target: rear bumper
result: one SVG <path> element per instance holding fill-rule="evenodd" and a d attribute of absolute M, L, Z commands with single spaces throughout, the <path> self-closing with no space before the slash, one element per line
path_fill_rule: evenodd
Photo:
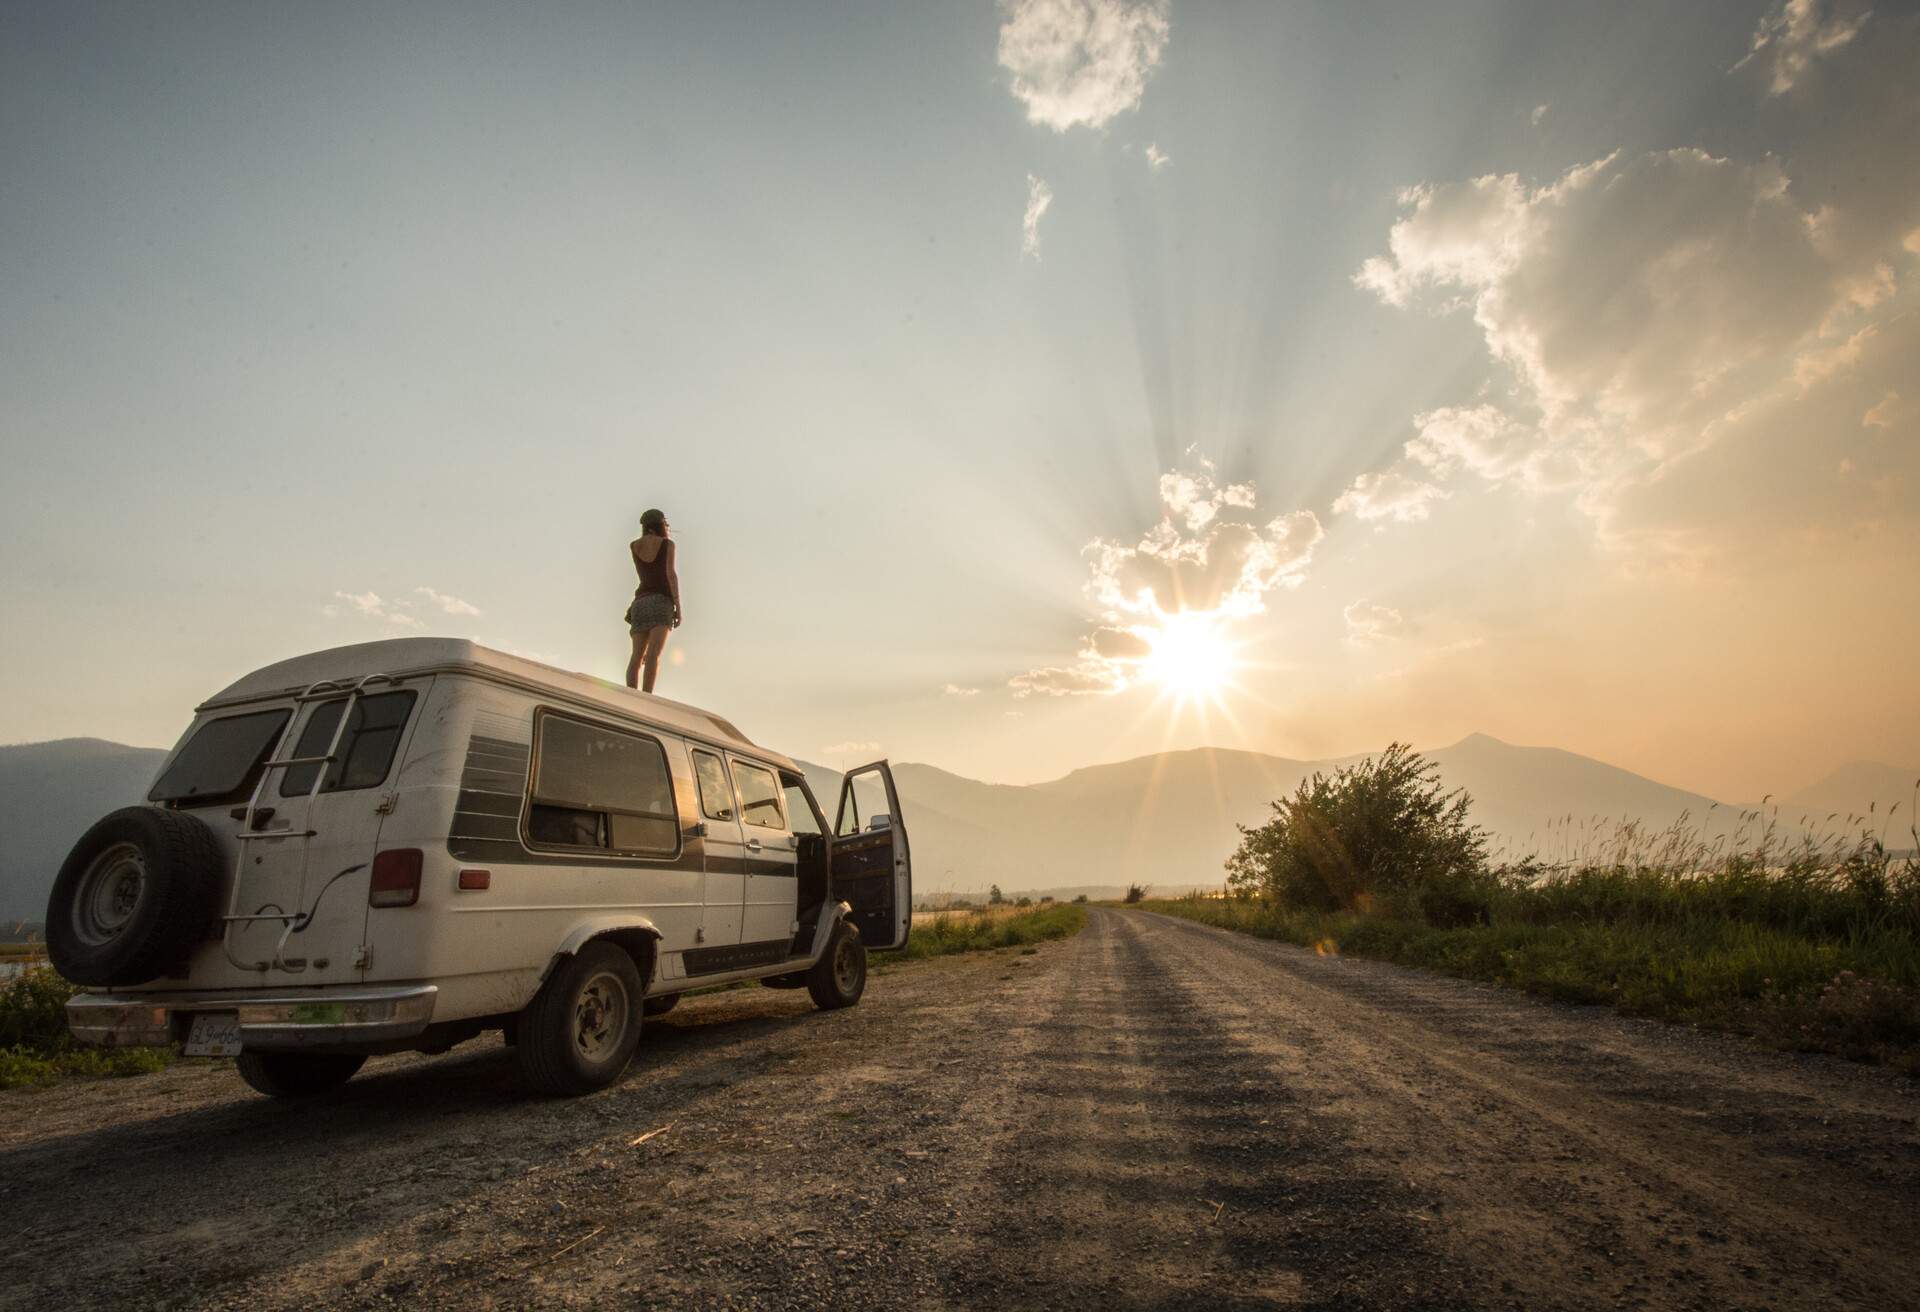
<path fill-rule="evenodd" d="M 182 1038 L 196 1012 L 236 1012 L 244 1047 L 267 1050 L 383 1043 L 417 1036 L 430 1025 L 438 990 L 433 984 L 250 992 L 187 992 L 144 995 L 79 993 L 66 1004 L 69 1027 L 77 1041 L 104 1046 L 162 1045 Z"/>

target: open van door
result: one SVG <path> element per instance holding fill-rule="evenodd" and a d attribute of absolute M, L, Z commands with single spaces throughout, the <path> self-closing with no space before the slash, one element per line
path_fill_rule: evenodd
<path fill-rule="evenodd" d="M 852 907 L 849 917 L 868 949 L 887 950 L 905 947 L 911 925 L 912 907 L 909 846 L 889 763 L 883 760 L 848 771 L 843 782 L 831 848 L 832 894 Z"/>

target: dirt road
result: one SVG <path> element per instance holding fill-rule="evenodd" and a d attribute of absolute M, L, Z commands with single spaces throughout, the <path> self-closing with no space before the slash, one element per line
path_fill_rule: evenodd
<path fill-rule="evenodd" d="M 318 1104 L 278 1105 L 247 1092 L 230 1071 L 186 1064 L 154 1077 L 0 1094 L 0 1307 L 773 1307 L 1398 1307 L 1899 1308 L 1920 1304 L 1920 1088 L 1880 1071 L 1753 1051 L 1731 1040 L 1547 1004 L 1373 963 L 1335 959 L 1145 914 L 1095 910 L 1083 935 L 1030 952 L 943 959 L 877 974 L 859 1008 L 819 1014 L 802 994 L 749 989 L 695 999 L 649 1028 L 636 1066 L 618 1087 L 581 1101 L 529 1101 L 514 1089 L 502 1049 L 376 1062 L 341 1095 Z"/>

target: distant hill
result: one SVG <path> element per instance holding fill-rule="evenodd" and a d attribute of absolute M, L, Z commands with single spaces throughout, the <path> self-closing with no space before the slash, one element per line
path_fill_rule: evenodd
<path fill-rule="evenodd" d="M 1053 781 L 1031 785 L 990 784 L 921 763 L 901 762 L 894 769 L 913 849 L 917 894 L 975 896 L 995 882 L 1007 893 L 1111 896 L 1135 881 L 1166 891 L 1221 883 L 1223 862 L 1239 841 L 1235 824 L 1262 824 L 1272 801 L 1288 795 L 1314 771 L 1329 772 L 1358 758 L 1306 761 L 1233 750 L 1195 749 L 1085 767 Z M 1478 734 L 1428 753 L 1448 787 L 1465 787 L 1474 799 L 1472 817 L 1510 854 L 1562 855 L 1586 833 L 1610 832 L 1625 817 L 1659 829 L 1682 818 L 1711 834 L 1737 825 L 1742 810 L 1564 750 L 1513 745 Z M 165 753 L 90 739 L 73 739 L 0 750 L 0 917 L 39 919 L 57 867 L 81 832 L 98 816 L 142 797 Z M 1858 762 L 1779 802 L 1779 819 L 1789 826 L 1808 813 L 1818 825 L 1828 811 L 1864 813 L 1869 802 L 1909 805 L 1916 771 Z M 805 765 L 811 785 L 831 822 L 841 776 L 828 768 Z"/>
<path fill-rule="evenodd" d="M 1162 889 L 1221 883 L 1225 859 L 1239 842 L 1236 825 L 1264 823 L 1274 800 L 1289 795 L 1314 771 L 1329 772 L 1358 758 L 1305 761 L 1234 750 L 1196 749 L 1083 768 L 1057 780 L 1029 786 L 989 785 L 925 765 L 906 762 L 894 767 L 915 856 L 916 887 L 921 893 L 962 892 L 998 882 L 1007 893 L 1081 885 L 1109 888 L 1139 881 Z M 1473 819 L 1513 852 L 1547 847 L 1550 825 L 1611 829 L 1623 817 L 1661 828 L 1687 815 L 1711 827 L 1722 812 L 1712 800 L 1559 749 L 1519 747 L 1478 734 L 1429 754 L 1447 787 L 1465 787 L 1474 798 Z M 815 787 L 830 811 L 834 777 L 816 768 Z"/>
<path fill-rule="evenodd" d="M 1916 783 L 1920 781 L 1920 769 L 1902 768 L 1876 762 L 1858 761 L 1841 766 L 1815 784 L 1778 799 L 1783 819 L 1791 812 L 1796 822 L 1803 813 L 1816 830 L 1826 824 L 1829 816 L 1835 817 L 1834 824 L 1843 823 L 1849 815 L 1882 818 L 1897 804 L 1887 838 L 1889 846 L 1907 846 L 1916 798 Z"/>
<path fill-rule="evenodd" d="M 68 852 L 89 825 L 108 812 L 143 799 L 165 755 L 163 750 L 133 747 L 90 737 L 0 747 L 0 918 L 37 920 L 44 916 L 52 882 Z"/>

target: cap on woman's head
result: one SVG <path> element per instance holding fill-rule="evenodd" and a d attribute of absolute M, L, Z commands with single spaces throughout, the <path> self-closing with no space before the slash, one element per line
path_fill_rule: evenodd
<path fill-rule="evenodd" d="M 645 511 L 640 518 L 640 525 L 644 531 L 658 532 L 665 528 L 666 517 L 663 511 L 657 508 L 652 508 Z"/>

